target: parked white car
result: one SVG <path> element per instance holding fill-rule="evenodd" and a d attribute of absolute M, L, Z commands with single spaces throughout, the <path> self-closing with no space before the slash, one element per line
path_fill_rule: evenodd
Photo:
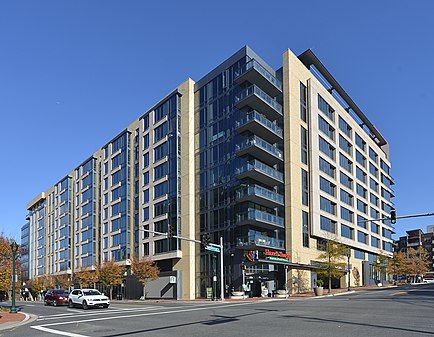
<path fill-rule="evenodd" d="M 110 304 L 109 298 L 95 289 L 74 289 L 69 295 L 69 301 L 68 303 L 70 308 L 71 308 L 77 305 L 82 307 L 85 310 L 91 307 L 101 307 L 108 308 Z"/>
<path fill-rule="evenodd" d="M 423 281 L 423 283 L 434 283 L 434 278 L 424 278 Z"/>

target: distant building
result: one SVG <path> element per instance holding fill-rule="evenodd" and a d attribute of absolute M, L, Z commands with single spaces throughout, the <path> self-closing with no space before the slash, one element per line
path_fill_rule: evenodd
<path fill-rule="evenodd" d="M 429 264 L 430 271 L 434 271 L 434 232 L 432 231 L 433 225 L 429 225 L 431 226 L 427 226 L 427 233 L 424 233 L 422 229 L 417 229 L 406 231 L 407 235 L 399 237 L 399 239 L 395 241 L 395 246 L 396 251 L 407 252 L 408 248 L 413 248 L 415 249 L 421 246 L 425 248 L 429 254 L 430 258 L 430 266 Z"/>
<path fill-rule="evenodd" d="M 198 241 L 207 233 L 215 244 L 221 236 L 224 240 L 224 284 L 226 295 L 233 289 L 249 289 L 250 295 L 257 296 L 285 287 L 285 272 L 290 280 L 302 269 L 309 288 L 317 278 L 315 267 L 324 239 L 336 240 L 350 247 L 350 262 L 354 268 L 350 284 L 355 284 L 355 274 L 361 284 L 369 284 L 372 265 L 380 254 L 391 255 L 394 229 L 388 218 L 393 207 L 393 181 L 390 173 L 389 144 L 313 53 L 309 50 L 298 56 L 288 50 L 284 52 L 282 64 L 276 71 L 251 49 L 245 46 L 197 82 L 188 79 L 50 188 L 40 194 L 27 205 L 30 228 L 29 278 L 45 275 L 72 274 L 85 268 L 92 268 L 106 260 L 113 260 L 128 267 L 132 256 L 148 257 L 156 261 L 162 272 L 161 288 L 148 287 L 152 297 L 191 299 L 208 295 L 220 265 L 216 254 L 194 243 L 144 231 L 167 232 L 170 224 L 177 235 Z M 128 271 L 125 279 L 126 297 L 137 297 Z M 346 286 L 347 277 L 335 280 L 335 286 Z"/>

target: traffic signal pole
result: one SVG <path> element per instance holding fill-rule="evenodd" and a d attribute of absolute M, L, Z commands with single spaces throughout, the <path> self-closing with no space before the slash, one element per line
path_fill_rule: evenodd
<path fill-rule="evenodd" d="M 224 301 L 224 289 L 223 268 L 223 237 L 220 237 L 220 244 L 210 243 L 208 243 L 205 247 L 209 246 L 214 247 L 219 249 L 220 257 L 220 280 L 221 286 L 220 293 L 221 301 Z M 168 238 L 174 238 L 182 240 L 187 241 L 193 242 L 199 244 L 203 244 L 203 242 L 198 240 L 188 238 L 176 235 L 170 235 L 167 231 L 166 233 L 154 231 L 146 229 L 141 229 L 146 232 L 160 235 L 165 236 Z M 216 251 L 211 251 L 214 252 Z"/>
<path fill-rule="evenodd" d="M 400 216 L 396 216 L 395 219 L 402 219 L 419 217 L 432 216 L 434 216 L 434 213 L 428 213 L 424 214 L 419 214 Z M 383 217 L 385 218 L 371 219 L 358 221 L 358 223 L 362 223 L 367 222 L 374 221 L 391 220 L 391 218 L 389 217 Z"/>

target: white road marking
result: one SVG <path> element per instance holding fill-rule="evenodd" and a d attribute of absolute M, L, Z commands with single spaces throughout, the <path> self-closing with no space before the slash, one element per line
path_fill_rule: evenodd
<path fill-rule="evenodd" d="M 33 326 L 30 328 L 32 328 L 49 333 L 66 336 L 71 337 L 90 337 L 88 336 L 82 335 L 73 333 L 56 330 L 40 326 Z"/>

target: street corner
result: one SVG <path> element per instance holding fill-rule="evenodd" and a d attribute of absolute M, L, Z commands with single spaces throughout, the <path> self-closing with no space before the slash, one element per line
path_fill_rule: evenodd
<path fill-rule="evenodd" d="M 0 331 L 3 330 L 11 329 L 34 321 L 38 318 L 36 315 L 29 314 L 22 312 L 14 313 L 4 312 L 0 312 Z"/>

